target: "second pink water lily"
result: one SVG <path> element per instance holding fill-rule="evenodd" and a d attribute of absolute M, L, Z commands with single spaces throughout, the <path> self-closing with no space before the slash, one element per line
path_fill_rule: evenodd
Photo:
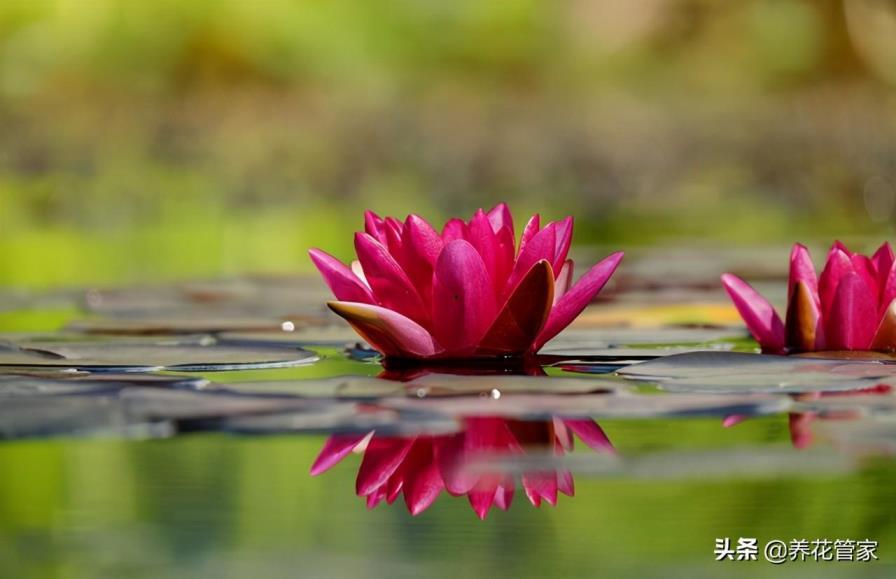
<path fill-rule="evenodd" d="M 771 304 L 748 284 L 732 274 L 723 274 L 722 282 L 750 331 L 765 353 L 783 353 L 828 350 L 863 350 L 896 351 L 896 259 L 889 243 L 884 243 L 871 257 L 851 252 L 841 242 L 836 242 L 828 253 L 824 268 L 818 277 L 808 251 L 803 245 L 796 244 L 791 252 L 787 310 L 784 322 Z"/>
<path fill-rule="evenodd" d="M 517 246 L 509 207 L 502 203 L 488 212 L 479 209 L 469 222 L 452 218 L 439 233 L 420 216 L 410 215 L 403 221 L 389 217 L 384 219 L 369 211 L 365 215 L 365 231 L 355 234 L 356 259 L 350 267 L 320 249 L 309 250 L 311 258 L 338 301 L 329 302 L 329 308 L 348 321 L 363 338 L 386 357 L 412 359 L 449 359 L 520 356 L 534 353 L 572 322 L 608 281 L 624 255 L 620 252 L 610 255 L 592 268 L 573 286 L 574 264 L 568 257 L 573 231 L 572 217 L 542 226 L 538 214 L 527 222 Z"/>

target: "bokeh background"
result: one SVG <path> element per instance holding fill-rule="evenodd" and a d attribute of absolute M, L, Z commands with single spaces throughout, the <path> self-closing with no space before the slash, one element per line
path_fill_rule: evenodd
<path fill-rule="evenodd" d="M 346 258 L 364 207 L 402 216 L 412 211 L 436 220 L 507 199 L 520 218 L 531 211 L 578 218 L 577 242 L 629 246 L 665 244 L 751 245 L 840 238 L 869 246 L 892 233 L 896 187 L 896 2 L 888 0 L 726 0 L 560 1 L 397 0 L 393 2 L 254 0 L 3 0 L 0 14 L 0 285 L 34 288 L 303 271 L 311 269 L 304 250 L 316 244 Z"/>

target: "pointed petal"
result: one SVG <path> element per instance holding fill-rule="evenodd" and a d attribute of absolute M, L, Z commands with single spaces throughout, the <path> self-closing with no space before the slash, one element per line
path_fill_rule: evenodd
<path fill-rule="evenodd" d="M 486 269 L 494 294 L 498 293 L 506 281 L 506 277 L 499 277 L 495 275 L 499 258 L 498 253 L 499 249 L 497 237 L 486 215 L 482 210 L 478 210 L 465 230 L 465 238 L 478 252 Z"/>
<path fill-rule="evenodd" d="M 523 474 L 522 479 L 522 485 L 526 495 L 534 506 L 539 507 L 542 498 L 551 505 L 555 506 L 557 502 L 558 488 L 556 473 L 551 471 L 540 471 L 538 472 L 528 472 Z"/>
<path fill-rule="evenodd" d="M 881 286 L 878 280 L 876 272 L 873 263 L 869 257 L 863 255 L 855 254 L 851 258 L 854 271 L 858 274 L 865 283 L 872 298 L 873 302 L 877 305 Z"/>
<path fill-rule="evenodd" d="M 464 239 L 464 235 L 465 223 L 461 220 L 456 218 L 452 218 L 445 224 L 441 235 L 443 243 L 446 244 L 452 241 L 460 239 Z"/>
<path fill-rule="evenodd" d="M 470 491 L 467 496 L 470 503 L 474 511 L 480 520 L 484 520 L 487 516 L 490 509 L 495 500 L 497 488 L 493 489 L 479 490 Z"/>
<path fill-rule="evenodd" d="M 554 302 L 554 306 L 562 298 L 571 286 L 574 273 L 574 263 L 571 259 L 567 259 L 555 281 Z"/>
<path fill-rule="evenodd" d="M 406 218 L 402 237 L 406 238 L 406 244 L 409 249 L 412 256 L 427 263 L 431 266 L 434 266 L 437 258 L 442 249 L 443 245 L 440 235 L 426 220 L 419 216 L 412 214 Z"/>
<path fill-rule="evenodd" d="M 557 473 L 558 490 L 564 494 L 571 497 L 575 494 L 574 480 L 571 472 L 566 469 L 560 469 Z"/>
<path fill-rule="evenodd" d="M 870 349 L 878 351 L 892 351 L 896 350 L 896 300 L 893 300 L 885 311 L 876 331 L 870 347 Z"/>
<path fill-rule="evenodd" d="M 571 323 L 585 308 L 601 290 L 616 270 L 624 255 L 621 251 L 607 257 L 595 265 L 567 292 L 563 296 L 551 310 L 550 315 L 535 344 L 534 350 L 536 351 Z"/>
<path fill-rule="evenodd" d="M 432 450 L 432 442 L 418 440 L 404 461 L 407 468 L 404 473 L 404 495 L 406 504 L 410 513 L 415 516 L 419 514 L 432 505 L 444 487 Z"/>
<path fill-rule="evenodd" d="M 847 252 L 841 249 L 835 245 L 829 253 L 825 266 L 819 278 L 819 293 L 821 305 L 821 314 L 823 319 L 826 319 L 832 305 L 836 291 L 841 279 L 845 276 L 854 272 L 851 259 Z"/>
<path fill-rule="evenodd" d="M 509 229 L 512 238 L 513 236 L 513 220 L 508 206 L 503 202 L 498 204 L 487 213 L 488 219 L 491 224 L 493 231 L 496 233 L 503 228 Z"/>
<path fill-rule="evenodd" d="M 527 223 L 521 235 L 520 244 L 516 255 L 521 255 L 525 247 L 528 243 L 540 230 L 540 215 L 534 214 Z"/>
<path fill-rule="evenodd" d="M 789 351 L 802 352 L 816 350 L 816 336 L 820 318 L 819 306 L 813 297 L 805 281 L 797 281 L 791 292 L 791 299 L 787 309 L 786 332 L 786 345 Z"/>
<path fill-rule="evenodd" d="M 555 253 L 552 263 L 555 272 L 559 275 L 567 258 L 573 235 L 574 219 L 570 216 L 558 222 L 556 226 Z"/>
<path fill-rule="evenodd" d="M 427 330 L 412 320 L 386 308 L 353 302 L 327 302 L 330 309 L 350 323 L 359 334 L 376 349 L 387 356 L 417 358 L 431 357 L 438 354 L 443 350 L 433 339 Z"/>
<path fill-rule="evenodd" d="M 378 304 L 402 314 L 425 326 L 429 320 L 428 312 L 414 286 L 404 271 L 384 246 L 369 235 L 358 233 L 355 237 L 355 246 L 358 257 Z"/>
<path fill-rule="evenodd" d="M 372 433 L 353 435 L 333 435 L 328 438 L 311 468 L 309 473 L 313 476 L 316 476 L 331 468 L 345 457 L 365 439 Z"/>
<path fill-rule="evenodd" d="M 375 239 L 384 244 L 387 242 L 386 237 L 384 220 L 374 212 L 369 210 L 364 213 L 365 221 L 365 232 L 370 235 Z"/>
<path fill-rule="evenodd" d="M 554 417 L 552 420 L 555 440 L 560 449 L 566 451 L 572 451 L 574 446 L 573 438 L 573 434 L 571 430 L 560 417 Z"/>
<path fill-rule="evenodd" d="M 496 316 L 496 307 L 490 279 L 480 255 L 471 244 L 463 240 L 456 240 L 447 244 L 440 254 L 436 264 L 433 287 L 433 329 L 436 339 L 449 351 L 471 348 L 477 344 Z"/>
<path fill-rule="evenodd" d="M 815 302 L 820 303 L 820 299 L 818 295 L 818 283 L 816 271 L 810 255 L 806 247 L 798 243 L 793 246 L 790 258 L 790 268 L 788 290 L 788 304 L 792 300 L 793 292 L 797 283 L 802 282 Z"/>
<path fill-rule="evenodd" d="M 356 491 L 359 496 L 364 496 L 372 494 L 378 489 L 384 486 L 392 475 L 399 467 L 413 445 L 414 438 L 391 438 L 374 436 L 369 443 L 364 455 L 358 474 L 356 482 Z"/>
<path fill-rule="evenodd" d="M 896 260 L 893 250 L 889 242 L 884 242 L 878 249 L 872 257 L 872 262 L 879 278 L 885 278 Z"/>
<path fill-rule="evenodd" d="M 353 260 L 351 263 L 351 270 L 360 281 L 369 289 L 369 284 L 366 279 L 366 276 L 363 271 L 363 268 L 358 260 Z M 349 300 L 339 300 L 342 301 L 351 301 Z M 372 299 L 372 293 L 371 296 Z"/>
<path fill-rule="evenodd" d="M 748 284 L 736 276 L 724 273 L 721 279 L 725 288 L 752 335 L 766 352 L 782 352 L 785 344 L 785 329 L 783 323 L 771 304 Z"/>
<path fill-rule="evenodd" d="M 556 224 L 550 224 L 531 238 L 520 251 L 512 272 L 504 288 L 504 296 L 509 295 L 520 281 L 538 260 L 546 260 L 553 265 L 556 243 Z"/>
<path fill-rule="evenodd" d="M 505 511 L 509 509 L 512 504 L 514 493 L 514 487 L 513 480 L 508 477 L 497 489 L 494 500 L 494 504 L 500 509 Z"/>
<path fill-rule="evenodd" d="M 825 330 L 826 346 L 833 350 L 863 350 L 868 348 L 874 335 L 877 324 L 877 308 L 863 279 L 857 273 L 851 273 L 842 278 L 838 286 L 829 314 L 825 319 Z"/>
<path fill-rule="evenodd" d="M 369 510 L 371 510 L 381 503 L 384 498 L 386 498 L 386 492 L 385 488 L 381 487 L 372 493 L 366 496 L 366 505 Z M 363 494 L 358 496 L 364 496 Z"/>
<path fill-rule="evenodd" d="M 548 319 L 553 301 L 553 274 L 549 261 L 543 260 L 535 264 L 509 297 L 480 342 L 476 352 L 495 355 L 522 354 L 531 350 Z"/>
<path fill-rule="evenodd" d="M 441 236 L 434 230 L 430 224 L 420 217 L 412 214 L 406 219 L 402 234 L 402 267 L 416 288 L 424 303 L 431 303 L 432 280 L 435 263 L 443 246 Z"/>
<path fill-rule="evenodd" d="M 615 449 L 603 430 L 597 423 L 589 419 L 563 419 L 563 423 L 568 427 L 591 449 L 600 452 L 615 454 Z"/>
<path fill-rule="evenodd" d="M 308 251 L 310 257 L 336 298 L 341 301 L 348 301 L 375 304 L 375 298 L 365 283 L 343 263 L 329 254 L 321 250 L 314 248 Z"/>

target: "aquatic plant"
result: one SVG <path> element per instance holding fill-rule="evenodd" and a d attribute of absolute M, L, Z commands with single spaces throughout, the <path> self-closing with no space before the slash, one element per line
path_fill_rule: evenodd
<path fill-rule="evenodd" d="M 865 350 L 896 351 L 896 262 L 891 246 L 886 242 L 870 257 L 849 251 L 839 240 L 830 248 L 822 274 L 818 277 L 808 251 L 802 244 L 796 244 L 791 252 L 786 321 L 782 321 L 772 305 L 745 281 L 729 273 L 722 275 L 722 282 L 750 331 L 764 352 L 780 354 L 824 350 Z"/>
<path fill-rule="evenodd" d="M 520 357 L 532 354 L 573 321 L 609 280 L 624 255 L 617 251 L 595 265 L 573 286 L 573 261 L 567 258 L 573 234 L 572 216 L 540 227 L 540 216 L 536 214 L 526 223 L 517 248 L 511 214 L 503 202 L 488 212 L 479 209 L 470 221 L 450 219 L 439 234 L 426 220 L 412 214 L 404 221 L 389 217 L 384 219 L 369 211 L 365 215 L 365 231 L 355 234 L 356 261 L 349 267 L 320 249 L 310 249 L 310 256 L 338 301 L 328 302 L 329 307 L 348 322 L 371 345 L 388 358 L 419 359 L 447 359 Z"/>

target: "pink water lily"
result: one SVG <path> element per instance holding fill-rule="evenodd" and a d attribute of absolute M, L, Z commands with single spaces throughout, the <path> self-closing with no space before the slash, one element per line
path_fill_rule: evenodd
<path fill-rule="evenodd" d="M 381 436 L 373 432 L 355 435 L 333 435 L 328 439 L 311 468 L 312 476 L 319 475 L 332 467 L 352 452 L 364 452 L 356 482 L 356 494 L 366 500 L 369 509 L 384 501 L 391 505 L 402 493 L 409 512 L 416 516 L 431 506 L 443 491 L 454 496 L 466 496 L 478 517 L 484 519 L 493 505 L 505 511 L 511 506 L 516 484 L 514 477 L 498 468 L 469 470 L 464 468 L 478 458 L 491 459 L 501 455 L 521 455 L 534 448 L 549 450 L 558 456 L 573 449 L 573 433 L 589 447 L 600 452 L 613 453 L 614 449 L 602 429 L 593 420 L 555 418 L 549 421 L 521 421 L 495 417 L 484 416 L 464 418 L 462 431 L 454 435 Z M 559 493 L 574 496 L 574 480 L 568 469 L 547 469 L 524 472 L 519 481 L 529 502 L 538 508 L 543 501 L 556 506 Z"/>
<path fill-rule="evenodd" d="M 782 320 L 771 304 L 743 280 L 731 274 L 723 274 L 722 282 L 751 333 L 765 352 L 781 354 L 796 352 L 827 350 L 863 350 L 896 351 L 896 262 L 890 243 L 884 243 L 871 257 L 851 252 L 839 241 L 831 247 L 822 273 L 818 277 L 808 251 L 803 245 L 796 244 L 791 252 L 786 323 Z"/>
<path fill-rule="evenodd" d="M 612 254 L 594 266 L 573 286 L 573 261 L 567 258 L 572 238 L 574 220 L 570 217 L 541 227 L 539 214 L 532 217 L 524 228 L 517 247 L 510 210 L 503 203 L 488 211 L 478 210 L 469 222 L 451 218 L 439 233 L 426 220 L 412 214 L 404 221 L 389 217 L 384 219 L 369 211 L 365 215 L 365 231 L 355 234 L 356 261 L 350 267 L 320 249 L 310 249 L 310 256 L 338 301 L 328 302 L 329 307 L 348 322 L 368 343 L 387 357 L 413 359 L 437 359 L 523 356 L 534 353 L 574 320 L 609 280 L 623 256 L 621 252 Z"/>

